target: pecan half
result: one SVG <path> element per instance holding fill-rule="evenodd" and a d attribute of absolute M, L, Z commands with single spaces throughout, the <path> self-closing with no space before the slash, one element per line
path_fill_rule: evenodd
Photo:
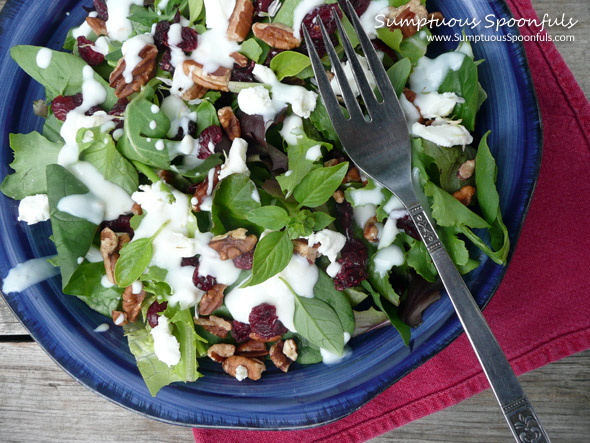
<path fill-rule="evenodd" d="M 187 60 L 183 62 L 182 68 L 186 76 L 189 76 L 193 81 L 196 84 L 209 89 L 225 91 L 229 91 L 228 86 L 231 76 L 231 69 L 223 67 L 218 68 L 217 70 L 211 73 L 205 72 L 202 65 L 193 60 Z"/>
<path fill-rule="evenodd" d="M 410 0 L 408 3 L 399 7 L 390 7 L 388 17 L 387 17 L 390 30 L 400 29 L 404 38 L 410 37 L 418 32 L 418 25 L 421 20 L 426 20 L 428 16 L 428 13 L 425 7 L 421 4 L 420 0 Z"/>
<path fill-rule="evenodd" d="M 155 74 L 156 70 L 156 59 L 158 52 L 156 46 L 147 44 L 139 53 L 141 60 L 134 68 L 132 72 L 133 77 L 131 82 L 127 83 L 124 74 L 126 67 L 125 57 L 120 59 L 116 67 L 109 77 L 110 84 L 115 90 L 115 95 L 119 98 L 124 98 L 136 92 L 140 91 L 141 87 L 147 83 Z"/>
<path fill-rule="evenodd" d="M 355 166 L 351 165 L 348 170 L 344 178 L 343 183 L 343 184 L 351 182 L 355 183 L 359 183 L 362 181 L 359 169 Z"/>
<path fill-rule="evenodd" d="M 209 244 L 210 247 L 218 252 L 221 260 L 233 259 L 254 249 L 257 242 L 257 237 L 253 234 L 246 236 L 247 230 L 244 228 L 240 228 L 228 232 L 228 233 L 214 237 Z"/>
<path fill-rule="evenodd" d="M 233 52 L 229 54 L 234 59 L 235 63 L 241 67 L 246 67 L 249 63 L 249 59 L 245 56 L 242 54 L 238 52 Z"/>
<path fill-rule="evenodd" d="M 252 340 L 246 342 L 239 345 L 235 353 L 236 355 L 248 357 L 262 357 L 268 355 L 269 353 L 264 342 Z"/>
<path fill-rule="evenodd" d="M 221 125 L 224 130 L 232 142 L 236 138 L 241 137 L 241 128 L 240 123 L 238 119 L 229 105 L 218 110 L 218 116 Z"/>
<path fill-rule="evenodd" d="M 476 191 L 475 187 L 469 185 L 463 187 L 459 190 L 453 193 L 453 197 L 462 203 L 466 206 L 468 206 L 471 202 L 474 195 Z"/>
<path fill-rule="evenodd" d="M 238 367 L 241 366 L 245 368 L 247 372 L 247 377 L 252 380 L 257 380 L 261 378 L 262 372 L 266 370 L 264 363 L 260 360 L 234 355 L 225 360 L 222 365 L 224 371 L 230 375 L 237 378 L 236 375 L 240 375 L 238 371 Z"/>
<path fill-rule="evenodd" d="M 87 16 L 86 21 L 94 33 L 98 36 L 105 35 L 105 36 L 108 34 L 105 20 L 101 19 L 97 17 L 88 17 Z"/>
<path fill-rule="evenodd" d="M 100 250 L 104 265 L 107 278 L 111 283 L 116 284 L 116 282 L 114 274 L 116 263 L 119 257 L 119 252 L 125 243 L 129 243 L 130 239 L 129 234 L 123 233 L 117 234 L 109 228 L 105 228 L 101 231 L 100 238 Z"/>
<path fill-rule="evenodd" d="M 137 294 L 133 293 L 133 286 L 128 286 L 123 293 L 123 299 L 122 304 L 123 310 L 127 315 L 127 320 L 130 322 L 134 322 L 137 318 L 141 310 L 141 306 L 144 299 L 145 299 L 146 293 L 143 289 Z"/>
<path fill-rule="evenodd" d="M 285 352 L 285 348 L 286 342 L 280 341 L 273 345 L 270 349 L 270 358 L 271 360 L 277 368 L 284 372 L 288 371 L 291 364 L 294 360 L 288 357 Z M 293 348 L 294 340 L 287 340 L 293 343 L 289 345 L 288 350 L 291 355 L 295 355 L 295 359 L 297 358 L 296 345 L 295 345 L 295 354 L 293 354 Z"/>
<path fill-rule="evenodd" d="M 300 238 L 292 241 L 294 249 L 294 253 L 306 258 L 309 264 L 314 264 L 319 254 L 318 252 L 319 244 L 318 247 L 308 245 L 308 240 Z"/>
<path fill-rule="evenodd" d="M 220 344 L 215 344 L 210 347 L 207 352 L 208 356 L 214 361 L 221 363 L 227 358 L 233 356 L 235 352 L 235 346 L 231 344 L 219 343 Z"/>
<path fill-rule="evenodd" d="M 235 7 L 229 20 L 226 36 L 229 40 L 241 42 L 245 39 L 249 32 L 251 27 L 254 13 L 254 7 L 251 0 L 236 0 Z"/>
<path fill-rule="evenodd" d="M 461 180 L 466 180 L 470 178 L 473 174 L 475 170 L 475 160 L 467 160 L 460 166 L 457 172 L 457 177 Z"/>
<path fill-rule="evenodd" d="M 377 223 L 377 217 L 373 216 L 366 222 L 364 227 L 363 234 L 365 239 L 370 242 L 374 242 L 378 241 L 379 233 L 379 229 Z"/>
<path fill-rule="evenodd" d="M 301 40 L 297 38 L 293 35 L 293 30 L 291 27 L 277 23 L 263 23 L 259 22 L 252 25 L 252 30 L 255 36 L 269 45 L 274 48 L 288 50 L 296 48 L 301 45 Z"/>
<path fill-rule="evenodd" d="M 273 342 L 278 341 L 282 338 L 281 337 L 280 335 L 274 336 L 267 338 L 262 337 L 256 333 L 252 331 L 249 335 L 249 339 L 261 342 Z"/>
<path fill-rule="evenodd" d="M 227 286 L 222 284 L 216 284 L 204 294 L 200 301 L 199 306 L 199 315 L 209 315 L 217 309 L 223 304 L 224 291 Z"/>
<path fill-rule="evenodd" d="M 123 312 L 114 310 L 113 312 L 112 310 L 112 315 L 113 323 L 117 326 L 122 326 L 128 323 L 127 319 L 127 315 Z"/>
<path fill-rule="evenodd" d="M 333 197 L 336 202 L 340 204 L 344 202 L 345 198 L 344 192 L 342 190 L 338 190 L 334 192 Z"/>
<path fill-rule="evenodd" d="M 194 319 L 195 324 L 201 326 L 208 332 L 221 338 L 225 338 L 232 328 L 232 324 L 228 321 L 222 318 L 212 315 L 209 318 L 201 317 Z"/>
<path fill-rule="evenodd" d="M 187 89 L 182 92 L 181 97 L 186 101 L 188 101 L 201 98 L 208 92 L 208 88 L 197 84 L 193 84 L 190 88 Z"/>

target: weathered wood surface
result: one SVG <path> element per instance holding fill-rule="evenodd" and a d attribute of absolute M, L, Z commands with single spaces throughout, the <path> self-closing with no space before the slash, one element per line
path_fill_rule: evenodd
<path fill-rule="evenodd" d="M 0 298 L 0 442 L 171 442 L 192 441 L 191 430 L 147 419 L 117 406 L 85 389 L 57 367 L 53 361 L 34 343 L 27 340 L 24 329 Z M 547 428 L 554 442 L 590 442 L 590 350 L 520 376 L 520 380 Z M 511 442 L 511 438 L 491 392 L 487 391 L 445 410 L 411 423 L 372 440 L 376 443 L 411 442 Z M 555 42 L 588 97 L 590 97 L 590 61 L 589 53 L 590 25 L 590 2 L 586 0 L 533 0 L 533 4 L 541 17 L 546 13 L 553 18 L 566 14 L 580 20 L 572 30 L 549 29 L 550 34 L 574 35 L 575 42 Z M 0 0 L 0 9 L 6 1 Z"/>

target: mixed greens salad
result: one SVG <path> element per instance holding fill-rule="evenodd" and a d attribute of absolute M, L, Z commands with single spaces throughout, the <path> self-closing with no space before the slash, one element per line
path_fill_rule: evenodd
<path fill-rule="evenodd" d="M 346 30 L 352 29 L 338 2 L 318 0 L 158 0 L 93 0 L 86 21 L 69 32 L 62 52 L 31 46 L 15 46 L 10 53 L 19 66 L 45 87 L 46 97 L 34 103 L 35 113 L 45 119 L 42 133 L 10 134 L 14 172 L 3 180 L 1 191 L 19 202 L 19 220 L 31 224 L 50 219 L 57 254 L 48 261 L 61 272 L 62 289 L 124 328 L 130 349 L 152 396 L 169 383 L 199 379 L 198 358 L 208 356 L 236 379 L 258 379 L 269 364 L 287 372 L 291 364 L 336 363 L 351 352 L 346 343 L 354 336 L 390 322 L 407 344 L 425 309 L 440 296 L 437 272 L 407 212 L 396 197 L 361 173 L 344 153 L 317 92 L 301 30 L 306 27 L 320 53 L 326 55 L 318 24 L 322 20 L 341 51 L 332 11 L 341 16 Z M 404 110 L 412 138 L 414 178 L 419 183 L 441 239 L 459 270 L 465 274 L 480 265 L 468 252 L 469 241 L 501 266 L 510 248 L 495 186 L 496 166 L 484 135 L 475 149 L 472 136 L 477 112 L 487 96 L 478 81 L 477 65 L 468 42 L 433 59 L 426 57 L 431 31 L 407 22 L 377 29 L 375 16 L 412 19 L 433 17 L 419 0 L 357 0 L 351 1 L 379 52 Z M 485 243 L 474 229 L 487 231 Z"/>

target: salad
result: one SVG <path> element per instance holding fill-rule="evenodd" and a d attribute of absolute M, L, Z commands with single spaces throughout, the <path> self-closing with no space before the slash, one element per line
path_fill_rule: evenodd
<path fill-rule="evenodd" d="M 29 225 L 50 220 L 57 255 L 17 265 L 3 281 L 3 292 L 15 292 L 59 272 L 64 291 L 112 320 L 96 328 L 122 327 L 143 378 L 152 396 L 169 383 L 197 381 L 199 358 L 211 358 L 236 380 L 258 380 L 269 366 L 287 372 L 291 364 L 337 363 L 352 352 L 347 342 L 355 336 L 386 324 L 394 327 L 408 345 L 412 328 L 420 325 L 423 311 L 440 297 L 441 284 L 429 255 L 400 200 L 362 173 L 345 155 L 318 94 L 301 31 L 305 26 L 321 55 L 326 55 L 318 22 L 324 22 L 338 50 L 342 49 L 332 13 L 339 14 L 347 31 L 352 29 L 338 2 L 317 0 L 161 0 L 94 0 L 85 22 L 69 31 L 62 52 L 33 46 L 14 46 L 10 53 L 21 68 L 45 87 L 46 97 L 34 102 L 34 113 L 44 119 L 42 132 L 10 135 L 14 172 L 3 179 L 1 191 L 19 202 L 19 220 Z M 477 111 L 487 96 L 478 81 L 477 64 L 468 42 L 433 59 L 426 56 L 431 30 L 417 26 L 416 20 L 441 18 L 440 13 L 430 13 L 419 0 L 357 0 L 351 1 L 379 52 L 402 105 L 412 138 L 413 174 L 448 251 L 461 274 L 477 268 L 481 252 L 503 266 L 510 247 L 495 185 L 496 166 L 487 144 L 487 133 L 475 144 L 473 134 Z M 389 27 L 376 28 L 378 14 L 385 16 Z"/>

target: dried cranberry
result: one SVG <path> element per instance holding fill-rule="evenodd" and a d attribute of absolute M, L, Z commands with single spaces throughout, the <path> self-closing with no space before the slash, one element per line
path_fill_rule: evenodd
<path fill-rule="evenodd" d="M 108 13 L 108 8 L 105 0 L 94 0 L 94 7 L 97 13 L 97 18 L 107 21 L 109 16 Z"/>
<path fill-rule="evenodd" d="M 155 328 L 158 324 L 159 318 L 159 313 L 167 309 L 167 304 L 166 300 L 161 303 L 154 301 L 148 309 L 147 314 L 147 320 L 151 328 Z"/>
<path fill-rule="evenodd" d="M 77 37 L 78 51 L 81 58 L 85 61 L 91 66 L 96 66 L 100 64 L 104 61 L 104 56 L 102 53 L 98 52 L 93 49 L 94 42 L 82 36 Z"/>
<path fill-rule="evenodd" d="M 123 128 L 124 124 L 124 120 L 123 118 L 125 110 L 129 102 L 127 98 L 120 98 L 116 103 L 111 109 L 108 113 L 108 115 L 118 117 L 114 119 L 115 125 L 115 129 Z"/>
<path fill-rule="evenodd" d="M 276 307 L 267 303 L 263 303 L 254 307 L 249 314 L 249 321 L 252 332 L 263 338 L 267 339 L 284 334 L 288 331 L 279 320 L 276 314 Z"/>
<path fill-rule="evenodd" d="M 269 7 L 273 2 L 275 0 L 254 0 L 254 14 L 258 16 L 260 12 L 268 13 Z"/>
<path fill-rule="evenodd" d="M 109 227 L 112 231 L 119 233 L 125 233 L 129 234 L 132 239 L 134 232 L 131 226 L 130 222 L 132 215 L 124 214 L 118 217 L 118 218 L 113 220 L 103 221 L 99 227 L 99 230 Z"/>
<path fill-rule="evenodd" d="M 170 28 L 170 23 L 167 21 L 161 21 L 157 23 L 154 34 L 154 42 L 160 51 L 163 51 L 168 45 L 168 32 Z"/>
<path fill-rule="evenodd" d="M 170 49 L 166 49 L 159 63 L 159 67 L 164 71 L 170 72 L 174 72 L 174 66 L 172 65 L 171 58 L 171 53 Z"/>
<path fill-rule="evenodd" d="M 199 260 L 197 256 L 193 256 L 195 257 L 185 257 L 181 259 L 181 266 L 193 266 L 197 267 L 199 264 Z"/>
<path fill-rule="evenodd" d="M 233 259 L 234 265 L 239 269 L 245 270 L 249 270 L 252 269 L 254 251 L 252 250 L 237 257 Z"/>
<path fill-rule="evenodd" d="M 404 230 L 406 234 L 417 240 L 421 240 L 419 233 L 416 226 L 410 217 L 411 216 L 407 215 L 397 220 L 396 225 L 398 229 Z"/>
<path fill-rule="evenodd" d="M 322 38 L 321 29 L 319 21 L 320 19 L 322 21 L 328 34 L 331 35 L 335 33 L 337 29 L 337 24 L 332 11 L 335 11 L 340 18 L 342 18 L 342 12 L 337 4 L 329 4 L 317 7 L 305 16 L 302 23 L 308 31 L 310 36 L 314 40 L 321 40 Z"/>
<path fill-rule="evenodd" d="M 348 239 L 353 238 L 353 209 L 351 205 L 346 200 L 343 203 L 335 205 L 336 215 L 336 223 L 339 229 L 344 232 Z"/>
<path fill-rule="evenodd" d="M 236 341 L 236 342 L 241 343 L 245 342 L 249 340 L 249 335 L 251 331 L 251 328 L 249 324 L 244 323 L 234 320 L 233 319 L 231 334 Z"/>
<path fill-rule="evenodd" d="M 375 38 L 372 42 L 372 43 L 375 49 L 383 52 L 393 61 L 397 61 L 397 56 L 394 50 L 380 40 L 376 39 Z"/>
<path fill-rule="evenodd" d="M 205 159 L 209 157 L 213 152 L 216 145 L 222 141 L 223 135 L 221 128 L 215 125 L 211 125 L 203 130 L 200 135 L 199 140 L 199 144 L 200 148 L 198 158 Z"/>
<path fill-rule="evenodd" d="M 273 48 L 272 47 L 268 54 L 266 60 L 264 61 L 264 65 L 270 67 L 270 64 L 273 58 L 275 57 L 284 50 Z"/>
<path fill-rule="evenodd" d="M 196 137 L 197 130 L 197 126 L 195 122 L 191 121 L 189 121 L 187 125 L 189 136 L 190 134 L 193 138 Z M 179 141 L 183 139 L 185 135 L 183 127 L 182 126 L 178 128 L 178 130 L 177 134 L 174 138 L 174 140 L 178 140 Z"/>
<path fill-rule="evenodd" d="M 62 121 L 65 121 L 68 113 L 82 104 L 82 93 L 77 94 L 72 96 L 58 96 L 53 99 L 51 106 L 52 111 L 57 118 Z"/>
<path fill-rule="evenodd" d="M 85 113 L 86 116 L 91 116 L 100 111 L 104 111 L 101 107 L 97 105 L 92 107 L 87 111 Z"/>
<path fill-rule="evenodd" d="M 253 74 L 253 70 L 255 66 L 255 62 L 251 61 L 248 65 L 244 67 L 234 64 L 231 75 L 231 81 L 242 82 L 254 82 L 255 80 Z"/>
<path fill-rule="evenodd" d="M 179 23 L 181 18 L 181 14 L 179 9 L 178 8 L 175 14 L 173 19 L 173 23 Z"/>
<path fill-rule="evenodd" d="M 356 286 L 362 281 L 367 278 L 367 273 L 368 253 L 366 248 L 363 243 L 356 239 L 349 239 L 341 252 L 341 257 L 337 260 L 342 266 L 340 270 L 334 279 L 335 289 L 340 290 Z"/>
<path fill-rule="evenodd" d="M 190 52 L 195 50 L 198 46 L 198 42 L 197 38 L 198 34 L 194 29 L 187 27 L 182 27 L 181 34 L 181 43 L 177 46 L 181 49 L 186 52 Z"/>
<path fill-rule="evenodd" d="M 201 276 L 198 272 L 199 270 L 198 265 L 193 274 L 193 284 L 199 289 L 206 292 L 213 288 L 214 285 L 218 283 L 215 277 L 209 275 L 205 276 Z"/>

